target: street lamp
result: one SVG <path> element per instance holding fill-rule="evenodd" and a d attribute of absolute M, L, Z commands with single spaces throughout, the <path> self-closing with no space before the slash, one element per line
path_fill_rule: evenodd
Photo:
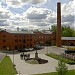
<path fill-rule="evenodd" d="M 37 50 L 36 48 L 35 57 L 37 60 L 38 56 Z M 36 47 L 37 47 L 37 46 L 36 45 Z"/>
<path fill-rule="evenodd" d="M 36 50 L 35 57 L 37 60 L 38 56 L 37 49 Z"/>
<path fill-rule="evenodd" d="M 48 53 L 48 45 L 47 47 L 47 55 Z"/>

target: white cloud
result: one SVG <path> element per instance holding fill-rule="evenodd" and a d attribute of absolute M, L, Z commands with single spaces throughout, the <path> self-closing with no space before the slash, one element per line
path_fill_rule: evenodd
<path fill-rule="evenodd" d="M 0 7 L 0 26 L 9 26 L 9 23 L 7 21 L 10 17 L 11 14 L 10 11 L 7 10 L 7 9 Z"/>
<path fill-rule="evenodd" d="M 20 29 L 24 28 L 25 29 L 39 29 L 37 28 L 42 29 L 47 29 L 51 27 L 51 25 L 56 24 L 57 21 L 55 20 L 57 19 L 56 16 L 56 12 L 53 11 L 46 8 L 39 7 L 35 6 L 31 6 L 29 9 L 22 14 L 23 13 L 19 14 L 15 13 L 17 14 L 10 13 L 12 12 L 6 9 L 7 8 L 0 7 L 0 27 L 1 27 L 14 30 L 15 29 L 18 27 L 20 27 Z M 61 9 L 62 13 L 62 24 L 69 26 L 73 27 L 71 28 L 75 27 L 74 24 L 75 26 L 74 21 L 75 13 L 74 9 L 75 5 L 74 2 L 75 4 L 75 0 L 71 0 L 70 2 L 66 4 L 66 3 L 62 5 L 62 11 Z M 41 3 L 41 4 L 47 1 L 48 0 L 15 0 L 12 2 L 10 2 L 10 0 L 9 1 L 10 3 L 11 4 L 7 4 L 12 7 L 12 6 L 16 7 L 14 6 L 19 7 L 21 7 L 23 2 L 23 4 L 29 1 L 31 3 L 35 5 L 36 3 L 36 5 Z"/>
<path fill-rule="evenodd" d="M 45 19 L 46 18 L 48 13 L 50 13 L 50 11 L 48 9 L 42 8 L 31 7 L 24 13 L 28 16 L 25 16 L 29 19 Z"/>
<path fill-rule="evenodd" d="M 8 7 L 21 8 L 24 4 L 29 3 L 33 5 L 41 4 L 39 5 L 46 3 L 48 1 L 46 0 L 6 0 L 6 2 L 8 6 Z"/>
<path fill-rule="evenodd" d="M 25 13 L 22 14 L 26 16 L 24 17 L 27 18 L 28 22 L 29 20 L 28 24 L 36 26 L 39 28 L 43 28 L 42 27 L 50 25 L 50 22 L 47 21 L 47 18 L 50 13 L 51 15 L 51 11 L 45 8 L 34 7 L 30 7 Z M 35 27 L 34 26 L 34 28 L 35 28 Z"/>
<path fill-rule="evenodd" d="M 46 0 L 30 0 L 30 3 L 34 4 L 45 3 L 48 1 Z"/>
<path fill-rule="evenodd" d="M 6 3 L 8 6 L 9 7 L 19 8 L 22 7 L 21 1 L 19 0 L 6 0 Z"/>
<path fill-rule="evenodd" d="M 51 11 L 45 8 L 31 7 L 27 10 L 27 11 L 20 15 L 21 14 L 15 14 L 17 15 L 13 14 L 9 17 L 11 18 L 6 21 L 9 23 L 9 26 L 10 24 L 9 28 L 8 27 L 7 25 L 8 30 L 11 26 L 12 27 L 12 25 L 14 29 L 18 27 L 23 28 L 27 29 L 25 28 L 30 29 L 36 29 L 41 28 L 42 29 L 43 28 L 44 29 L 49 27 L 50 26 L 50 22 L 48 22 L 47 18 L 50 13 L 51 15 Z M 37 15 L 38 15 L 38 16 L 37 17 Z M 11 28 L 11 29 L 12 29 L 12 28 Z"/>
<path fill-rule="evenodd" d="M 74 15 L 75 13 L 75 7 L 74 9 L 75 5 L 75 0 L 73 0 L 68 3 L 69 4 L 66 3 L 62 5 L 62 15 L 66 15 L 64 16 L 71 14 L 69 15 Z"/>
<path fill-rule="evenodd" d="M 73 28 L 75 24 L 74 25 L 75 18 L 74 20 L 75 14 L 75 7 L 74 9 L 75 5 L 75 0 L 71 0 L 71 1 L 68 2 L 70 3 L 66 3 L 62 5 L 62 23 L 63 23 L 67 26 L 69 26 Z"/>

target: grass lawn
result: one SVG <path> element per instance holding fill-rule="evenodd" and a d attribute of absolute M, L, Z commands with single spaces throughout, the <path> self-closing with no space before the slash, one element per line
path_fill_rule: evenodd
<path fill-rule="evenodd" d="M 38 74 L 34 74 L 37 75 L 58 75 L 58 73 L 56 72 L 50 72 L 52 73 L 48 73 Z M 68 75 L 75 75 L 75 70 L 70 70 L 65 74 Z"/>
<path fill-rule="evenodd" d="M 13 66 L 12 62 L 10 58 L 11 57 L 6 56 L 8 57 L 4 57 L 4 58 L 0 64 L 0 75 L 15 75 L 17 73 L 14 67 Z"/>

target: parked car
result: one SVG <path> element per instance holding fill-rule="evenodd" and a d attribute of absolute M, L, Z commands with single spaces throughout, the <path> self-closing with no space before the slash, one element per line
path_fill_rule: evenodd
<path fill-rule="evenodd" d="M 33 51 L 35 49 L 33 48 L 29 48 L 29 51 Z"/>
<path fill-rule="evenodd" d="M 44 48 L 44 46 L 37 45 L 33 48 L 39 50 Z"/>
<path fill-rule="evenodd" d="M 19 52 L 25 52 L 25 50 L 23 49 L 18 49 Z"/>
<path fill-rule="evenodd" d="M 75 50 L 65 50 L 65 53 L 69 54 L 70 53 L 75 53 Z"/>
<path fill-rule="evenodd" d="M 31 50 L 29 48 L 25 48 L 26 53 L 27 52 Z"/>

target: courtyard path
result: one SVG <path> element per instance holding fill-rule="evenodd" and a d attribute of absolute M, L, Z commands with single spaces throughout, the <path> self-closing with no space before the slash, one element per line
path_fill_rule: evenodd
<path fill-rule="evenodd" d="M 42 73 L 55 72 L 56 71 L 55 68 L 57 66 L 58 62 L 58 60 L 56 60 L 45 55 L 47 52 L 47 48 L 45 48 L 41 50 L 38 50 L 39 56 L 40 58 L 48 60 L 48 63 L 44 64 L 29 64 L 25 62 L 25 61 L 20 59 L 20 54 L 15 54 L 14 57 L 14 63 L 16 66 L 17 72 L 21 74 L 19 75 L 26 75 L 37 74 Z M 65 49 L 63 48 L 50 47 L 49 49 L 48 47 L 48 53 L 51 52 L 59 54 L 63 52 L 64 52 Z M 69 70 L 74 69 L 75 69 L 75 65 L 69 65 L 67 64 Z M 30 53 L 30 57 L 34 57 L 34 55 L 35 51 L 31 52 L 27 52 Z M 14 55 L 10 54 L 9 55 L 13 63 L 13 56 Z"/>

